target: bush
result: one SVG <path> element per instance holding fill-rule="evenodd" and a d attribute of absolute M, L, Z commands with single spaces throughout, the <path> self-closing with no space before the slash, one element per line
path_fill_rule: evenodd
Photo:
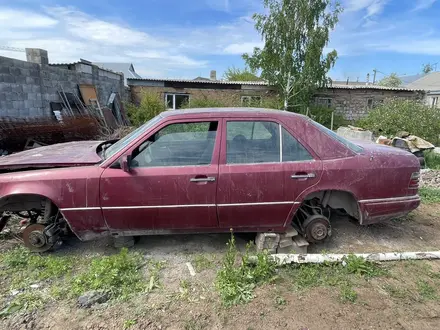
<path fill-rule="evenodd" d="M 331 129 L 331 120 L 334 109 L 323 107 L 315 106 L 309 108 L 308 114 L 310 118 L 324 126 Z M 349 121 L 345 120 L 343 116 L 335 113 L 333 119 L 333 130 L 335 130 L 342 126 L 348 125 Z"/>
<path fill-rule="evenodd" d="M 363 119 L 358 122 L 357 126 L 370 130 L 376 135 L 384 135 L 388 137 L 393 137 L 400 131 L 405 131 L 422 138 L 430 142 L 435 144 L 439 142 L 440 124 L 440 112 L 436 109 L 425 105 L 418 101 L 393 98 L 385 100 L 383 104 L 374 109 Z"/>
<path fill-rule="evenodd" d="M 424 155 L 427 168 L 436 170 L 440 170 L 440 154 L 435 152 L 431 150 L 428 150 L 424 152 Z"/>
<path fill-rule="evenodd" d="M 127 113 L 132 125 L 135 126 L 139 126 L 143 124 L 165 110 L 165 104 L 158 93 L 152 92 L 143 92 L 141 96 L 141 100 L 139 105 L 131 103 L 126 104 Z"/>

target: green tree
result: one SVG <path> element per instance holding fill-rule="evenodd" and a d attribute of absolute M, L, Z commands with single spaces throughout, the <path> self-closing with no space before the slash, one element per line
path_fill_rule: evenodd
<path fill-rule="evenodd" d="M 381 86 L 390 87 L 399 87 L 402 83 L 401 79 L 398 77 L 396 73 L 391 73 L 390 75 L 380 80 L 378 84 Z"/>
<path fill-rule="evenodd" d="M 327 73 L 333 66 L 337 58 L 337 52 L 333 50 L 324 55 L 324 49 L 328 44 L 330 31 L 333 30 L 338 21 L 338 15 L 342 10 L 339 3 L 329 0 L 264 0 L 264 7 L 268 10 L 268 14 L 254 14 L 255 27 L 264 41 L 264 48 L 255 48 L 252 55 L 244 54 L 243 58 L 252 70 L 261 70 L 261 77 L 278 88 L 284 104 L 284 108 L 295 107 L 308 104 L 315 89 L 326 86 L 328 82 Z"/>
<path fill-rule="evenodd" d="M 244 69 L 240 69 L 233 66 L 232 67 L 228 67 L 223 76 L 224 79 L 230 81 L 259 81 L 263 80 L 257 75 L 257 70 L 251 70 L 250 68 L 246 67 Z"/>
<path fill-rule="evenodd" d="M 432 64 L 428 63 L 429 64 L 424 64 L 423 67 L 422 72 L 425 74 L 427 74 L 433 71 L 434 69 Z"/>

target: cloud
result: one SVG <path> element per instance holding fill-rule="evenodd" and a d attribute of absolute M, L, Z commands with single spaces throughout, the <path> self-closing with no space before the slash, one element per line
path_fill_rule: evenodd
<path fill-rule="evenodd" d="M 244 42 L 242 43 L 236 43 L 228 45 L 224 48 L 224 53 L 229 54 L 233 54 L 240 55 L 246 53 L 252 53 L 254 48 L 256 47 L 260 47 L 260 48 L 264 47 L 264 43 L 262 42 Z"/>
<path fill-rule="evenodd" d="M 122 26 L 94 18 L 70 7 L 48 7 L 46 10 L 48 14 L 58 17 L 65 26 L 68 32 L 75 36 L 80 38 L 102 43 L 115 45 L 128 46 L 137 44 L 148 44 L 154 47 L 165 47 L 169 45 L 167 42 L 154 38 L 146 33 Z"/>
<path fill-rule="evenodd" d="M 198 67 L 205 67 L 209 63 L 206 61 L 200 61 L 192 59 L 184 55 L 175 55 L 169 54 L 165 52 L 151 51 L 144 51 L 146 52 L 138 51 L 129 51 L 125 54 L 131 57 L 139 59 L 152 60 L 158 60 L 158 59 L 167 61 L 168 64 L 172 66 Z"/>
<path fill-rule="evenodd" d="M 15 29 L 38 28 L 48 28 L 52 27 L 58 23 L 56 19 L 49 17 L 45 15 L 38 14 L 28 11 L 23 11 L 6 8 L 0 8 L 0 28 L 10 29 L 11 28 Z"/>
<path fill-rule="evenodd" d="M 415 5 L 412 11 L 416 11 L 423 10 L 430 8 L 437 0 L 415 0 Z"/>
<path fill-rule="evenodd" d="M 380 14 L 383 12 L 385 6 L 389 0 L 345 0 L 342 4 L 347 12 L 357 12 L 361 11 L 366 13 L 365 17 L 368 17 Z"/>

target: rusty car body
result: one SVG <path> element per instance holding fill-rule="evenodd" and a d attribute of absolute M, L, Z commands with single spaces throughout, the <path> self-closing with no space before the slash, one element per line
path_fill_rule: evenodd
<path fill-rule="evenodd" d="M 330 215 L 333 210 L 344 211 L 364 225 L 403 215 L 418 207 L 420 203 L 418 193 L 419 163 L 416 157 L 405 151 L 383 145 L 350 142 L 305 116 L 283 111 L 257 109 L 227 108 L 223 109 L 196 109 L 163 112 L 119 141 L 88 141 L 66 143 L 42 147 L 0 158 L 0 210 L 4 212 L 0 222 L 0 229 L 6 224 L 11 212 L 28 218 L 27 226 L 23 233 L 25 244 L 33 250 L 42 251 L 49 249 L 59 240 L 64 227 L 68 227 L 80 240 L 90 240 L 104 236 L 127 236 L 180 233 L 242 232 L 284 232 L 293 226 L 310 241 L 322 241 L 330 232 Z"/>

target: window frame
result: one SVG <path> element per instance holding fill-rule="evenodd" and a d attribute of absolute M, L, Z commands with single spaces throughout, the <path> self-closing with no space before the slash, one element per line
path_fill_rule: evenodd
<path fill-rule="evenodd" d="M 374 98 L 372 97 L 368 97 L 366 100 L 366 109 L 368 110 L 372 110 L 374 107 Z M 371 105 L 369 104 L 370 102 L 371 100 Z"/>
<path fill-rule="evenodd" d="M 176 108 L 176 96 L 187 96 L 188 98 L 188 102 L 190 105 L 190 98 L 191 98 L 189 93 L 171 93 L 167 92 L 165 93 L 164 94 L 164 101 L 166 110 L 178 110 L 181 108 L 177 109 Z M 167 99 L 168 95 L 173 96 L 173 107 L 171 108 L 168 107 Z"/>
<path fill-rule="evenodd" d="M 315 103 L 317 106 L 321 106 L 328 109 L 332 108 L 333 104 L 333 99 L 330 97 L 316 97 L 316 99 Z M 323 101 L 325 100 L 327 101 L 325 105 L 324 105 L 322 101 Z"/>
<path fill-rule="evenodd" d="M 221 146 L 221 152 L 219 160 L 221 165 L 233 166 L 254 165 L 277 164 L 281 164 L 307 162 L 314 162 L 319 160 L 315 152 L 306 145 L 294 134 L 292 134 L 291 130 L 284 124 L 275 119 L 269 118 L 233 118 L 229 119 L 224 119 L 222 131 Z M 270 122 L 278 125 L 279 143 L 279 152 L 280 156 L 279 161 L 275 162 L 242 163 L 227 163 L 227 126 L 228 122 Z M 283 161 L 283 141 L 282 132 L 283 128 L 311 155 L 312 159 L 309 160 Z"/>
<path fill-rule="evenodd" d="M 243 106 L 245 100 L 249 100 L 249 103 L 252 103 L 252 98 L 259 98 L 258 104 L 259 102 L 260 106 L 262 103 L 262 99 L 263 99 L 261 95 L 242 95 L 240 101 L 241 99 L 241 106 Z"/>

